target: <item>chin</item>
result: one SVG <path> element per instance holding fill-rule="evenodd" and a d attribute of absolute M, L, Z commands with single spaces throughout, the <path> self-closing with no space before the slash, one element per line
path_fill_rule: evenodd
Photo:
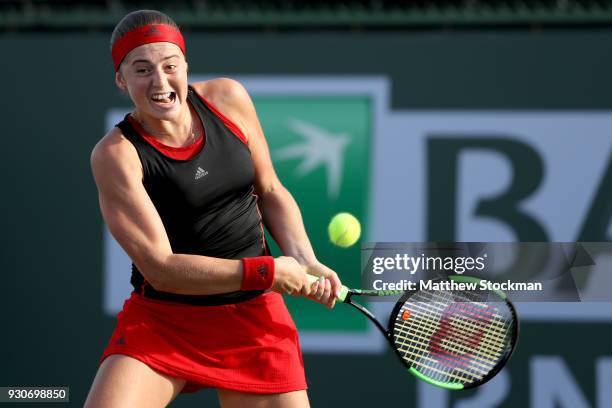
<path fill-rule="evenodd" d="M 176 119 L 181 117 L 181 108 L 182 104 L 176 102 L 170 107 L 166 107 L 162 108 L 155 106 L 150 106 L 152 105 L 147 106 L 146 113 L 151 116 L 157 119 L 162 120 L 169 120 Z"/>

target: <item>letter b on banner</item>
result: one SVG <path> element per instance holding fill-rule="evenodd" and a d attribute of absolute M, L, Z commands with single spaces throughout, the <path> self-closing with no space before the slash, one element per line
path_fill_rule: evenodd
<path fill-rule="evenodd" d="M 501 154 L 508 159 L 512 166 L 512 180 L 508 188 L 497 196 L 480 199 L 473 215 L 496 219 L 504 223 L 514 231 L 518 241 L 547 241 L 548 237 L 542 225 L 534 218 L 520 209 L 521 202 L 535 192 L 543 179 L 544 171 L 543 163 L 538 153 L 527 144 L 501 136 L 483 138 L 437 137 L 428 138 L 427 146 L 428 192 L 428 240 L 457 241 L 457 194 L 459 167 L 458 160 L 462 152 L 474 150 L 487 151 Z"/>

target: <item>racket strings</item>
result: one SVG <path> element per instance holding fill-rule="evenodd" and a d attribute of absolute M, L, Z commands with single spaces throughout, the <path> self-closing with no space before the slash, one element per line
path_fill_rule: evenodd
<path fill-rule="evenodd" d="M 468 339 L 470 334 L 475 330 L 480 330 L 491 336 L 496 336 L 492 339 L 487 337 L 482 343 L 486 345 L 491 346 L 494 350 L 499 342 L 503 342 L 507 334 L 507 325 L 501 320 L 502 316 L 498 315 L 494 315 L 493 319 L 489 328 L 485 326 L 472 323 L 458 317 L 450 317 L 451 321 L 454 325 L 453 329 L 456 330 L 455 335 L 456 337 Z M 445 308 L 434 308 L 435 311 L 428 310 L 427 304 L 422 302 L 412 303 L 411 313 L 415 311 L 423 311 L 423 314 L 416 314 L 423 320 L 423 326 L 429 326 L 434 334 L 440 326 L 440 319 L 437 318 Z M 398 319 L 399 325 L 405 326 L 404 321 Z M 440 312 L 437 316 L 435 312 Z"/>
<path fill-rule="evenodd" d="M 485 341 L 480 342 L 492 346 L 494 350 L 499 343 L 504 341 L 508 332 L 507 318 L 499 314 L 492 314 L 489 323 L 485 323 L 476 321 L 472 322 L 458 316 L 450 316 L 451 329 L 453 330 L 454 337 L 464 338 L 467 340 L 474 331 L 480 331 L 488 335 Z M 410 305 L 416 310 L 424 312 L 421 314 L 417 314 L 423 321 L 425 325 L 429 325 L 435 334 L 440 326 L 440 318 L 447 307 L 449 303 L 436 302 L 432 303 L 421 301 L 406 303 L 403 308 L 410 309 L 406 306 Z M 398 322 L 403 325 L 405 322 L 398 318 Z M 490 340 L 489 336 L 496 336 Z M 482 307 L 491 307 L 483 304 Z M 439 304 L 442 307 L 434 307 Z M 499 307 L 495 309 L 499 312 Z"/>
<path fill-rule="evenodd" d="M 460 305 L 464 308 L 459 310 L 460 313 L 472 317 L 471 319 L 463 319 L 459 316 L 450 315 L 462 323 L 463 327 L 470 327 L 474 329 L 484 329 L 503 336 L 507 335 L 508 319 L 512 317 L 508 309 L 504 314 L 498 305 L 506 307 L 505 302 L 495 302 L 485 303 L 472 301 L 467 297 L 454 295 L 453 297 L 447 293 L 443 295 L 436 293 L 423 294 L 419 293 L 415 302 L 410 302 L 410 304 L 421 305 L 429 315 L 437 316 L 441 315 L 448 310 L 449 305 Z M 437 308 L 432 305 L 439 305 L 442 307 Z M 460 304 L 455 300 L 460 298 Z M 487 313 L 483 313 L 486 309 Z"/>
<path fill-rule="evenodd" d="M 425 359 L 429 361 L 430 365 L 443 366 L 445 373 L 454 370 L 460 371 L 476 379 L 480 379 L 494 368 L 495 362 L 500 358 L 492 358 L 489 356 L 482 356 L 477 353 L 468 357 L 465 357 L 457 354 L 446 359 L 444 354 L 436 354 L 434 358 L 427 348 L 428 346 L 428 339 L 420 336 L 419 341 L 403 336 L 397 336 L 397 341 L 402 341 L 403 345 L 397 348 L 402 353 L 403 357 L 411 363 L 419 364 L 419 359 Z M 455 353 L 459 351 L 454 349 Z M 410 337 L 414 337 L 413 333 Z M 460 359 L 460 363 L 456 362 Z"/>
<path fill-rule="evenodd" d="M 456 356 L 441 362 L 441 356 L 429 357 L 433 355 L 421 346 L 423 345 L 416 345 L 411 342 L 398 349 L 405 359 L 413 366 L 419 366 L 425 369 L 430 369 L 438 374 L 447 376 L 451 378 L 463 380 L 464 383 L 480 379 L 492 369 L 492 365 L 486 366 L 486 360 L 482 360 L 484 364 L 478 364 L 473 361 L 467 365 L 465 360 L 460 366 L 456 362 L 457 358 Z M 450 379 L 436 376 L 437 379 L 447 381 Z"/>
<path fill-rule="evenodd" d="M 407 353 L 417 358 L 411 363 L 414 365 L 422 368 L 421 372 L 426 371 L 430 372 L 425 374 L 435 379 L 447 381 L 450 379 L 455 379 L 462 383 L 464 383 L 479 379 L 480 377 L 479 373 L 473 373 L 469 371 L 458 368 L 451 372 L 447 370 L 439 369 L 436 360 L 430 357 L 420 354 L 407 352 Z M 423 360 L 429 361 L 432 364 L 428 364 L 421 362 Z M 433 375 L 430 373 L 436 373 Z"/>
<path fill-rule="evenodd" d="M 443 364 L 450 367 L 461 366 L 469 367 L 471 364 L 477 373 L 481 369 L 486 370 L 492 368 L 486 366 L 488 360 L 494 360 L 499 358 L 500 350 L 504 345 L 494 344 L 487 339 L 487 335 L 479 334 L 477 338 L 469 337 L 465 334 L 459 332 L 459 338 L 453 339 L 458 343 L 454 344 L 449 339 L 450 335 L 457 337 L 456 327 L 451 327 L 455 332 L 448 330 L 437 337 L 435 332 L 431 333 L 436 327 L 430 329 L 431 338 L 422 340 L 428 342 L 424 346 L 428 345 L 427 350 L 421 350 L 432 354 Z M 467 330 L 471 337 L 474 333 L 474 327 L 469 327 Z M 476 347 L 479 339 L 481 348 Z M 456 322 L 452 322 L 451 325 L 456 326 Z M 402 339 L 404 344 L 408 339 Z M 432 347 L 432 343 L 435 343 L 435 347 Z M 412 330 L 408 332 L 411 334 Z"/>
<path fill-rule="evenodd" d="M 431 337 L 421 336 L 418 333 L 415 329 L 401 330 L 398 330 L 397 340 L 402 340 L 402 346 L 408 346 L 417 345 L 424 347 L 418 349 L 424 353 L 431 353 L 428 349 Z M 449 341 L 447 349 L 454 353 L 455 353 L 457 361 L 462 359 L 469 362 L 470 358 L 462 356 L 460 354 L 469 354 L 479 360 L 474 363 L 479 364 L 481 361 L 483 365 L 499 358 L 501 352 L 494 354 L 486 354 L 463 347 L 453 347 L 455 344 Z M 419 341 L 413 339 L 423 340 Z M 492 350 L 496 352 L 498 350 Z"/>
<path fill-rule="evenodd" d="M 413 329 L 411 328 L 406 331 L 399 330 L 400 333 L 407 334 L 404 336 L 400 335 L 396 335 L 396 341 L 400 340 L 402 343 L 398 348 L 411 363 L 417 360 L 413 357 L 417 358 L 424 357 L 435 364 L 439 364 L 441 359 L 444 360 L 444 355 L 438 355 L 436 359 L 429 357 L 432 353 L 428 349 L 431 337 L 421 336 Z M 464 366 L 471 371 L 470 374 L 476 377 L 491 370 L 494 365 L 493 362 L 496 358 L 489 355 L 484 355 L 465 348 L 451 348 L 451 351 L 455 353 L 451 361 L 446 361 L 445 367 L 452 363 L 452 369 L 461 370 L 460 366 Z M 471 353 L 470 358 L 460 355 Z M 456 360 L 462 360 L 463 364 L 457 364 Z"/>
<path fill-rule="evenodd" d="M 489 302 L 483 301 L 490 296 L 471 292 L 446 291 L 438 292 L 422 291 L 415 294 L 411 300 L 404 303 L 397 316 L 394 328 L 394 340 L 398 350 L 406 362 L 411 366 L 418 367 L 419 372 L 433 379 L 447 382 L 456 381 L 465 384 L 480 380 L 489 373 L 510 349 L 509 336 L 512 330 L 513 318 L 510 312 L 505 313 L 492 303 L 508 306 L 503 301 Z M 401 318 L 406 310 L 410 312 L 408 320 Z"/>
<path fill-rule="evenodd" d="M 433 357 L 422 347 L 423 343 L 416 345 L 415 342 L 411 342 L 404 345 L 400 350 L 403 356 L 408 359 L 410 363 L 424 367 L 430 367 L 436 371 L 451 376 L 453 372 L 459 372 L 476 379 L 480 378 L 492 369 L 494 365 L 490 360 L 483 359 L 481 364 L 474 364 L 463 366 L 456 366 L 451 369 L 453 370 L 443 369 L 434 368 L 440 366 L 439 359 Z M 431 364 L 424 364 L 421 360 L 427 360 Z"/>

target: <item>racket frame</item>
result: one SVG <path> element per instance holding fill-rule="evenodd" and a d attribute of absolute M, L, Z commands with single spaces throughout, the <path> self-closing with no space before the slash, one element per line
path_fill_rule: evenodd
<path fill-rule="evenodd" d="M 479 381 L 465 385 L 466 384 L 437 381 L 423 374 L 407 363 L 402 356 L 396 346 L 393 337 L 397 315 L 406 301 L 419 290 L 411 290 L 405 291 L 403 295 L 396 303 L 389 317 L 388 328 L 385 328 L 376 317 L 366 308 L 362 305 L 352 300 L 352 296 L 373 296 L 372 291 L 365 291 L 354 289 L 347 289 L 338 299 L 363 313 L 378 329 L 382 333 L 400 361 L 408 370 L 411 374 L 424 381 L 435 386 L 451 390 L 470 389 L 481 385 L 487 382 L 491 379 L 504 367 L 516 348 L 519 332 L 519 320 L 514 306 L 509 300 L 504 292 L 497 290 L 493 290 L 508 307 L 513 318 L 514 326 L 510 343 L 511 347 L 509 352 L 501 359 L 498 361 L 493 369 Z M 450 275 L 446 278 L 459 282 L 480 282 L 482 279 L 460 275 Z M 437 279 L 438 282 L 443 279 Z"/>

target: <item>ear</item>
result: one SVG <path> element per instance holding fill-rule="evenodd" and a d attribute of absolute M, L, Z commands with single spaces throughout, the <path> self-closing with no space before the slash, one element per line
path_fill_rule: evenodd
<path fill-rule="evenodd" d="M 126 92 L 127 92 L 127 85 L 125 81 L 125 80 L 120 72 L 121 71 L 117 71 L 115 75 L 115 82 L 118 88 Z"/>

